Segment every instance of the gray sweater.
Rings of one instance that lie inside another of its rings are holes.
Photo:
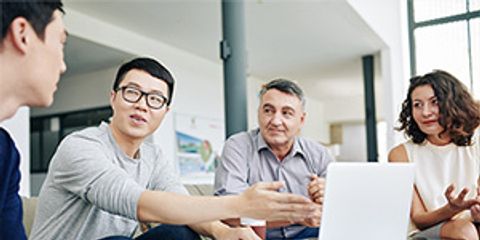
[[[145,142],[140,146],[139,158],[133,159],[127,156],[115,142],[108,124],[103,123],[98,127],[91,127],[67,136],[61,143],[51,161],[48,174],[40,192],[38,206],[30,239],[97,239],[113,235],[132,236],[137,226],[137,203],[142,192],[148,189],[189,194],[180,182],[179,177],[176,173],[172,162],[163,159],[160,149],[151,143]]]

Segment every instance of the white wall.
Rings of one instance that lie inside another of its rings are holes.
[[[366,131],[365,124],[361,122],[342,123],[342,144],[340,144],[340,153],[337,157],[337,161],[367,161],[366,140]],[[377,123],[377,142],[378,158],[379,162],[386,162],[387,160],[386,136],[386,124],[383,120]]]
[[[78,74],[67,78],[62,78],[58,86],[59,91],[56,92],[54,102],[50,108],[33,108],[31,112],[31,116],[37,116],[56,113],[99,107],[108,106],[109,104],[109,98],[116,72],[118,67],[110,68],[82,74]]]
[[[30,196],[30,174],[29,176],[30,168],[30,128],[29,107],[21,107],[13,117],[1,123],[0,125],[6,129],[14,140],[20,155],[20,168],[21,174],[20,191],[20,195],[26,196]]]
[[[326,144],[330,142],[330,134],[329,125],[326,120],[327,116],[325,109],[324,103],[306,95],[306,106],[305,110],[307,114],[305,120],[305,124],[302,130],[301,135]]]
[[[366,161],[367,157],[366,148],[366,131],[364,123],[346,123],[342,125],[342,144],[340,144],[340,153],[336,160],[341,161],[355,161],[357,162]]]
[[[257,115],[258,109],[259,103],[260,103],[258,94],[263,84],[267,84],[268,80],[262,80],[258,78],[252,77],[248,77],[247,82],[247,99],[248,129],[253,129],[258,127],[258,113]]]
[[[408,45],[406,1],[390,0],[347,0],[371,28],[379,35],[386,45],[381,51],[381,60],[382,78],[384,82],[384,105],[382,110],[386,122],[387,148],[390,148],[404,140],[403,135],[393,130],[399,113],[401,108],[401,103],[407,87],[409,74],[408,67]]]

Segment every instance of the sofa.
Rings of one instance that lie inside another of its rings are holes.
[[[35,215],[35,213],[37,205],[37,201],[38,201],[37,197],[22,197],[23,211],[23,224],[24,224],[27,235],[28,236],[29,236]],[[213,186],[209,184],[197,184],[199,185],[191,184],[193,185],[188,184],[190,185],[185,185],[185,186],[191,195],[205,196],[212,195],[213,193]]]

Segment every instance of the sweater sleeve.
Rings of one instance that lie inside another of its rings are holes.
[[[137,204],[141,194],[146,189],[134,181],[124,170],[113,164],[115,158],[109,154],[109,149],[105,146],[97,139],[79,135],[71,135],[64,140],[59,146],[50,166],[53,176],[53,181],[59,186],[76,195],[85,201],[96,206],[105,211],[132,219],[137,219]]]
[[[154,173],[151,179],[152,189],[161,191],[178,193],[181,194],[188,195],[188,192],[181,182],[178,172],[175,168],[174,164],[177,163],[173,160],[165,159],[161,151],[157,148],[156,150],[154,166]]]
[[[8,133],[4,129],[0,128],[0,239],[26,239],[24,228],[22,222],[22,204],[18,194],[20,181],[20,169],[19,171],[20,157],[18,151],[13,141]]]

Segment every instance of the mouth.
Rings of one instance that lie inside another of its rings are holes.
[[[132,119],[135,123],[139,124],[143,124],[148,122],[147,121],[145,118],[138,114],[133,114],[129,116],[131,120]]]
[[[268,133],[269,132],[273,134],[280,134],[284,132],[283,130],[275,129],[268,129]]]
[[[437,123],[437,120],[430,120],[428,121],[423,121],[422,124],[425,125],[429,125]]]

